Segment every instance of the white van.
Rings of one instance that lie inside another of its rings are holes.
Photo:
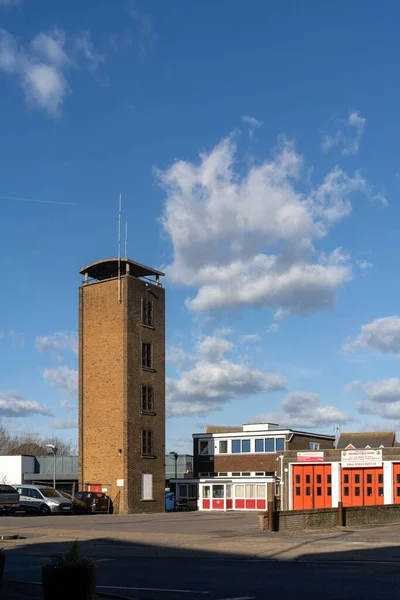
[[[21,509],[27,512],[36,512],[44,516],[53,513],[71,513],[73,508],[72,502],[68,499],[62,496],[56,489],[42,485],[34,485],[23,484],[12,486],[16,489],[20,496],[19,501],[19,505]]]

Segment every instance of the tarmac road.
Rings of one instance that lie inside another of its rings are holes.
[[[285,600],[319,597],[329,600],[390,600],[397,597],[400,583],[400,570],[398,565],[368,563],[364,564],[286,562],[261,560],[221,559],[128,558],[122,557],[114,558],[110,555],[95,559],[98,566],[98,591],[140,600],[254,600],[276,599]],[[5,578],[23,581],[40,582],[40,567],[49,560],[43,557],[8,555]]]

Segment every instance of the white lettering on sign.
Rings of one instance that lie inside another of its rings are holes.
[[[324,460],[324,453],[322,452],[297,452],[297,462],[323,462]]]
[[[124,487],[124,479],[117,479],[117,486],[120,487]]]
[[[356,450],[342,451],[341,456],[342,468],[350,468],[377,467],[382,467],[382,450],[372,450],[364,449],[362,450]]]
[[[108,488],[102,488],[102,492],[105,493],[108,491]]]

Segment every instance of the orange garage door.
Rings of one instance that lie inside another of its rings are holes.
[[[316,508],[330,508],[332,504],[331,465],[293,465],[293,509],[298,510],[302,510]]]
[[[383,467],[375,467],[373,468],[365,468],[357,469],[353,468],[347,469],[342,469],[342,500],[344,506],[363,506],[384,504]]]
[[[394,463],[393,466],[393,503],[399,503],[400,505],[400,463]]]

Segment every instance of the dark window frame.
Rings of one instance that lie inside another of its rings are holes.
[[[142,452],[142,456],[150,456],[150,457],[154,456],[154,433],[152,429],[144,429],[143,427],[142,432],[142,441],[141,439],[142,446],[141,448]]]
[[[154,414],[154,387],[150,385],[142,385],[142,413],[149,413]]]
[[[142,298],[141,307],[141,320],[142,324],[150,327],[154,327],[154,302],[146,298]]]
[[[142,363],[142,368],[147,369],[153,369],[153,352],[152,343],[150,342],[142,342],[142,351],[141,355]]]

